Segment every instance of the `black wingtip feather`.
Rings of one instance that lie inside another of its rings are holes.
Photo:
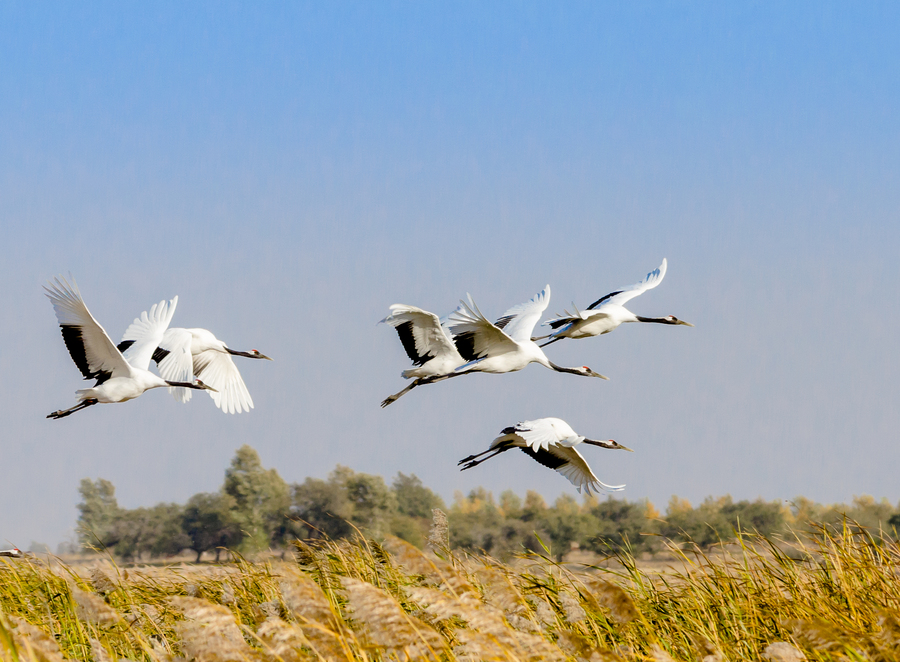
[[[620,291],[617,291],[610,293],[599,299],[590,305],[587,309],[592,310],[599,305],[612,297],[622,293],[624,290]]]
[[[557,457],[549,452],[542,449],[538,451],[534,451],[531,447],[521,447],[521,450],[528,455],[544,466],[554,470],[566,464],[568,460]]]
[[[474,347],[475,341],[475,334],[472,332],[465,332],[455,335],[453,339],[459,353],[466,361],[472,361],[480,357],[476,355]]]
[[[76,325],[70,325],[62,324],[61,329],[62,335],[66,346],[73,360],[85,379],[91,379],[96,378],[98,374],[90,369],[86,356],[81,327]]]
[[[505,316],[500,318],[495,322],[495,326],[502,330],[506,327],[511,320],[514,319],[515,315],[511,315],[509,316]]]
[[[414,365],[420,366],[435,357],[429,354],[420,355],[417,349],[413,332],[414,327],[413,322],[409,321],[395,327],[402,344],[408,356]]]

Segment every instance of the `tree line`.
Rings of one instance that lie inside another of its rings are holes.
[[[705,547],[734,538],[736,531],[757,532],[766,536],[814,530],[818,527],[864,526],[874,532],[891,532],[900,527],[900,509],[867,496],[855,498],[852,504],[825,506],[800,497],[788,503],[777,501],[733,501],[731,497],[708,498],[695,507],[685,500],[673,496],[663,515],[650,502],[584,497],[580,502],[572,494],[563,494],[549,506],[539,493],[529,490],[523,498],[508,490],[495,499],[491,492],[479,487],[466,495],[457,493],[450,507],[414,475],[397,474],[389,486],[382,477],[337,466],[325,480],[308,478],[301,483],[287,484],[274,469],[264,468],[256,451],[246,444],[236,452],[218,492],[194,494],[185,504],[163,503],[147,508],[125,509],[118,505],[113,484],[103,479],[81,481],[77,532],[79,545],[86,549],[106,549],[125,561],[170,556],[192,549],[198,562],[209,551],[219,560],[223,549],[249,554],[268,549],[287,549],[295,539],[342,538],[358,532],[375,538],[389,533],[422,547],[431,525],[433,509],[445,510],[450,528],[450,543],[454,548],[483,551],[502,558],[525,549],[538,551],[548,547],[559,557],[575,547],[603,554],[627,547],[632,553],[657,552],[666,541],[689,542]]]

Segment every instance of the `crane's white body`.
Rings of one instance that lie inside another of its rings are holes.
[[[544,353],[531,339],[532,330],[549,303],[550,289],[549,285],[527,302],[515,306],[504,313],[498,321],[503,328],[489,321],[480,311],[469,294],[467,302],[462,302],[460,308],[449,316],[451,332],[456,336],[466,335],[471,341],[470,361],[456,368],[456,372],[483,372],[499,374],[521,370],[530,363],[536,362],[550,368],[549,360]]]
[[[102,403],[118,403],[137,398],[147,390],[168,386],[167,382],[148,370],[151,357],[170,322],[177,303],[177,296],[168,302],[161,301],[134,321],[135,341],[124,354],[117,349],[103,328],[93,317],[86,306],[73,279],[71,287],[65,280],[58,278],[45,289],[52,303],[70,354],[86,379],[96,378],[99,382],[92,388],[76,390],[76,396],[80,402],[93,400]]]
[[[188,382],[194,377],[202,377],[204,382],[215,390],[209,393],[217,407],[226,413],[240,413],[254,408],[253,401],[226,344],[209,331],[201,328],[168,328],[157,346],[161,352],[156,354],[160,374],[166,381]],[[180,402],[185,403],[191,399],[192,389],[180,387],[170,387],[170,393]],[[123,342],[134,340],[140,330],[131,325],[123,336]],[[268,358],[257,353],[260,358]],[[234,352],[243,355],[251,354]]]
[[[645,292],[658,286],[665,276],[667,268],[667,260],[664,258],[659,268],[648,273],[645,279],[633,285],[609,294],[594,302],[587,310],[579,311],[576,306],[573,314],[565,310],[565,315],[545,321],[541,326],[550,326],[556,329],[553,333],[542,337],[556,340],[564,338],[580,339],[609,333],[625,322],[654,321],[693,326],[671,316],[657,319],[641,318],[624,307],[625,303]]]
[[[515,306],[506,311],[495,324],[489,321],[481,312],[470,296],[449,318],[451,331],[461,354],[468,362],[456,368],[454,372],[459,373],[482,372],[498,374],[519,371],[531,363],[537,363],[556,371],[606,378],[584,366],[576,368],[562,368],[553,364],[531,338],[534,327],[549,303],[551,286],[547,286],[527,302]]]
[[[425,378],[448,374],[466,362],[458,351],[448,327],[448,320],[441,320],[435,314],[414,306],[402,304],[394,304],[389,307],[391,313],[379,323],[385,323],[395,328],[410,359],[416,366],[401,373],[403,378]]]
[[[494,439],[486,452],[461,460],[460,464],[467,463],[464,469],[474,466],[485,460],[475,460],[478,456],[494,451],[492,457],[511,448],[520,448],[541,464],[554,469],[569,480],[581,492],[619,491],[624,489],[624,485],[607,485],[598,479],[584,458],[575,447],[585,442],[590,444],[626,450],[631,450],[611,440],[607,442],[596,442],[578,434],[563,420],[552,416],[531,421],[522,421],[502,431],[501,435]]]

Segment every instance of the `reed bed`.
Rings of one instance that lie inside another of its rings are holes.
[[[0,566],[0,657],[5,662],[59,662],[66,660],[177,662],[300,662],[306,660],[589,660],[704,660],[900,660],[900,588],[897,545],[857,529],[821,530],[814,536],[786,543],[743,534],[727,553],[670,547],[677,559],[666,572],[649,571],[627,553],[616,553],[603,568],[566,566],[547,554],[526,554],[506,565],[488,556],[450,553],[445,532],[438,525],[425,552],[397,538],[297,543],[293,561],[237,562],[215,565],[122,568],[107,560],[79,567],[33,558],[4,560]]]

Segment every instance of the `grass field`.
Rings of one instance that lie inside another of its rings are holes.
[[[526,555],[506,565],[486,556],[452,554],[438,525],[428,554],[394,537],[379,543],[363,539],[296,546],[293,561],[237,562],[213,565],[120,568],[105,560],[78,566],[35,559],[4,559],[0,567],[0,647],[3,660],[49,662],[64,660],[145,660],[258,661],[425,659],[448,660],[795,660],[900,660],[900,588],[897,546],[855,531],[823,532],[813,540],[793,545],[747,536],[729,553],[709,555],[672,549],[677,558],[665,572],[644,568],[627,554],[616,556],[605,568],[579,568],[558,564],[548,555]]]

